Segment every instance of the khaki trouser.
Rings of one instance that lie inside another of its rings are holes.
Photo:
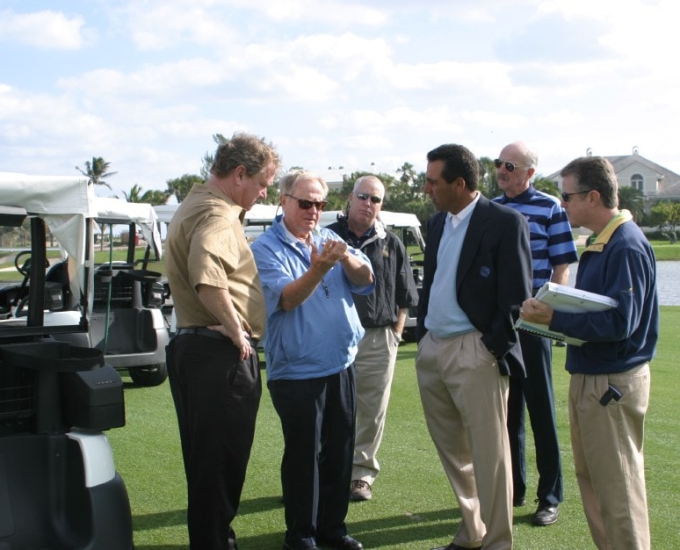
[[[356,433],[353,464],[352,479],[365,481],[372,485],[380,469],[379,463],[376,457],[383,436],[387,411],[399,342],[396,334],[391,326],[375,328],[367,328],[364,336],[359,344],[358,353],[355,359],[356,389],[357,395]]]
[[[595,545],[601,550],[646,550],[650,548],[649,525],[644,470],[643,444],[644,422],[649,400],[650,382],[650,371],[648,363],[623,373],[604,375],[573,374],[571,378],[569,393],[569,409],[572,445],[577,479],[586,516]],[[608,405],[602,406],[599,401],[611,383],[624,395],[619,401],[611,400]]]
[[[440,340],[428,332],[419,344],[416,360],[418,382],[427,426],[461,510],[462,522],[453,540],[455,544],[465,547],[482,547],[486,550],[512,549],[512,476],[509,443],[506,425],[508,384],[508,378],[501,375],[496,361],[480,340],[481,334],[476,331]]]

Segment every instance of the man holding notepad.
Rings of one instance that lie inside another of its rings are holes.
[[[526,321],[548,325],[551,330],[586,342],[580,346],[568,345],[566,367],[570,373],[569,406],[572,445],[577,479],[591,534],[597,548],[650,548],[649,524],[644,472],[643,444],[644,422],[649,400],[650,380],[649,361],[653,358],[658,337],[659,321],[655,257],[646,237],[633,221],[630,212],[618,209],[617,180],[611,164],[603,157],[584,157],[572,161],[561,171],[563,204],[572,224],[586,227],[594,232],[580,260],[575,288],[607,296],[617,301],[617,306],[603,311],[572,312],[558,311],[534,298],[524,301],[519,315]]]

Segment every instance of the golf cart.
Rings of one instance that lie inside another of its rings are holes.
[[[127,370],[133,382],[140,386],[156,386],[164,382],[168,376],[165,360],[165,349],[170,339],[162,310],[166,295],[160,273],[149,269],[151,262],[161,260],[162,249],[157,217],[152,205],[140,203],[129,203],[118,199],[95,197],[92,202],[96,222],[101,229],[99,235],[102,249],[108,232],[108,260],[95,264],[92,305],[89,335],[89,345],[103,351],[107,363],[119,370]],[[114,242],[119,236],[122,247],[114,252]],[[113,260],[121,251],[125,258]],[[139,246],[142,240],[146,243],[146,247]]]
[[[67,238],[75,233],[84,236],[92,233],[90,190],[85,180],[0,173],[0,246],[14,247],[16,240],[29,238],[30,246],[15,262],[21,269],[24,281],[0,284],[0,550],[48,549],[129,550],[133,548],[130,506],[124,482],[115,469],[111,448],[103,430],[125,426],[123,385],[119,373],[105,362],[102,350],[72,345],[56,337],[88,333],[89,319],[88,295],[92,279],[92,250],[86,238]],[[60,238],[70,257],[68,273],[47,270],[47,227],[54,238]],[[55,324],[45,322],[50,315]]]

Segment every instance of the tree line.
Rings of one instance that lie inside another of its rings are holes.
[[[405,162],[401,167],[397,168],[394,175],[381,172],[359,171],[344,175],[341,188],[330,190],[327,198],[329,210],[345,210],[355,181],[363,175],[375,175],[383,182],[386,191],[383,209],[389,211],[414,213],[423,225],[434,212],[433,204],[424,193],[425,173],[416,171],[411,163]],[[619,188],[619,207],[630,210],[637,224],[657,228],[661,235],[676,243],[676,229],[680,222],[680,202],[664,201],[653,206],[649,215],[644,211],[644,196],[641,190],[628,186]],[[185,174],[177,178],[166,180],[166,190],[143,190],[138,184],[134,184],[129,192],[122,192],[126,201],[163,205],[173,196],[180,204],[195,184],[202,184],[208,179],[214,158],[213,153],[207,152],[202,156],[200,174]],[[503,194],[498,185],[497,173],[491,158],[482,156],[479,160],[479,191],[489,199]],[[111,187],[106,180],[118,173],[110,171],[110,164],[101,157],[93,157],[91,161],[86,161],[83,168],[76,166],[77,170],[88,178],[90,184]],[[532,182],[535,188],[558,198],[560,193],[555,181],[538,174]],[[276,182],[268,191],[266,204],[278,204],[280,195]],[[218,146],[227,139],[221,134],[214,134],[213,139]],[[302,167],[296,166],[290,169],[298,169]]]

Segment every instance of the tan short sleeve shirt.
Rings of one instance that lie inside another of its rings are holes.
[[[201,303],[196,290],[200,284],[227,289],[245,330],[249,331],[254,338],[262,339],[266,321],[265,303],[260,281],[252,253],[248,244],[239,218],[242,208],[218,191],[197,183],[186,198],[180,205],[170,224],[166,241],[166,270],[177,316],[177,327],[200,327],[220,323]]]

